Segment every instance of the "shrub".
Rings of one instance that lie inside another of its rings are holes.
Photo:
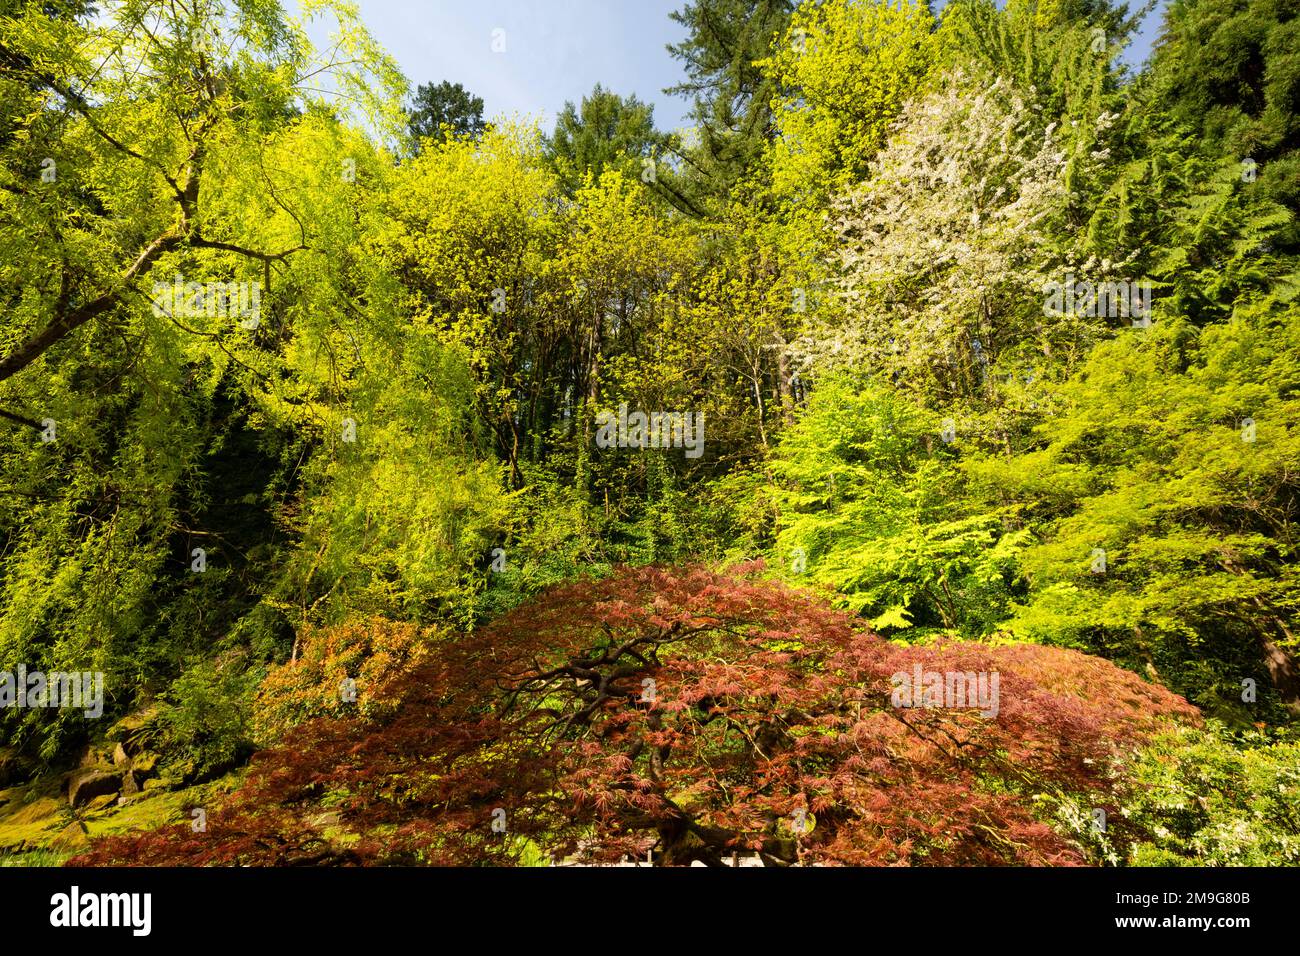
[[[1300,741],[1272,741],[1260,733],[1245,734],[1237,746],[1218,723],[1204,730],[1188,728],[1156,740],[1131,763],[1123,804],[1122,815],[1147,835],[1132,848],[1131,861],[1134,865],[1219,866],[1295,865],[1300,862]]]
[[[299,658],[271,670],[258,689],[253,709],[253,736],[260,744],[271,744],[292,728],[311,718],[343,716],[354,712],[371,718],[390,712],[396,703],[376,692],[396,675],[418,665],[424,658],[434,632],[427,628],[375,618],[325,628],[307,634],[301,641]],[[345,681],[354,681],[347,689],[355,689],[355,701],[345,690]]]
[[[1046,799],[1115,808],[1111,761],[1196,713],[1185,701],[1127,671],[1074,651],[1030,645],[986,646],[956,642],[927,647],[893,645],[861,630],[852,617],[764,576],[761,564],[733,570],[638,568],[553,589],[470,637],[436,642],[415,670],[395,674],[377,696],[402,702],[364,718],[319,719],[300,725],[276,749],[258,756],[243,789],[210,816],[219,823],[199,839],[183,826],[101,843],[78,861],[271,865],[298,862],[385,864],[525,863],[525,856],[607,862],[657,849],[660,864],[719,864],[733,852],[758,852],[769,865],[819,862],[835,864],[1080,864],[1088,860],[1078,841],[1052,828],[1041,811]],[[987,717],[968,707],[895,707],[890,683],[914,670],[1000,673],[1000,701]]]
[[[161,730],[161,744],[166,761],[188,783],[210,778],[242,762],[253,750],[249,727],[250,701],[260,672],[246,669],[245,655],[234,653],[209,661],[201,661],[187,668],[172,684],[164,696],[158,719]]]

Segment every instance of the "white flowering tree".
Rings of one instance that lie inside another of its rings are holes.
[[[1072,235],[1068,180],[1069,140],[1035,106],[1032,94],[1020,94],[1010,82],[954,71],[930,94],[913,100],[905,108],[865,182],[835,201],[831,213],[840,308],[817,317],[800,346],[803,360],[817,366],[869,368],[942,400],[976,394],[989,369],[1065,359],[1092,337],[1091,319],[1044,314],[1043,288],[1070,258],[1059,237]]]

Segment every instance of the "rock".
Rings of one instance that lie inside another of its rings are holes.
[[[318,829],[323,829],[340,826],[341,820],[341,814],[336,811],[331,811],[306,818],[306,822],[308,825]]]
[[[122,794],[126,797],[140,792],[140,786],[133,771],[129,769],[122,775]]]
[[[87,802],[84,808],[84,812],[88,813],[92,813],[109,808],[117,802],[119,798],[112,794],[103,794],[93,798]]]
[[[182,788],[183,782],[176,774],[168,772],[145,779],[142,785],[142,790],[146,791],[155,790],[177,790]]]
[[[15,811],[6,822],[23,825],[41,822],[58,816],[63,812],[61,806],[56,800],[46,797],[42,797],[34,800]]]
[[[133,756],[145,748],[149,737],[155,732],[154,722],[159,712],[156,704],[127,715],[116,722],[108,730],[106,735],[109,740],[120,743],[128,756]]]
[[[113,754],[113,762],[115,766],[122,766],[128,764],[131,758],[128,755],[121,742],[118,742],[115,746]]]
[[[121,779],[114,773],[95,769],[73,774],[68,781],[68,800],[71,806],[77,807],[94,797],[107,794],[116,795],[121,789]]]
[[[139,776],[144,777],[152,774],[158,762],[159,758],[157,754],[146,751],[141,751],[132,758],[132,770]]]
[[[19,798],[11,801],[6,808],[6,813],[0,817],[0,851],[13,851],[18,852],[47,845],[49,840],[67,825],[67,808],[62,802],[51,797],[41,796],[17,806]]]

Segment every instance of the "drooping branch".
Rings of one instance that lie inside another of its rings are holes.
[[[142,154],[123,143],[102,127],[94,115],[93,108],[83,95],[50,74],[36,69],[27,56],[0,44],[0,65],[12,71],[28,73],[30,79],[44,86],[64,100],[70,108],[84,119],[92,131],[119,152],[146,164],[159,173],[178,198],[184,203],[184,190],[172,174],[157,160]]]
[[[0,417],[17,423],[22,424],[37,430],[44,430],[44,425],[36,420],[28,418],[22,415],[0,409]]]
[[[266,263],[283,260],[293,253],[307,250],[305,243],[277,253],[266,253],[248,249],[231,243],[206,239],[199,236],[192,236],[187,243],[190,247],[205,248],[231,252]]]
[[[49,348],[75,330],[109,310],[121,300],[122,292],[115,288],[70,311],[61,313],[40,332],[0,360],[0,381],[4,381],[26,368]],[[165,253],[178,247],[183,241],[183,236],[173,231],[158,237],[144,249],[120,279],[120,284],[124,286],[149,269],[155,261]]]
[[[206,150],[201,137],[185,161],[186,173],[183,185],[163,171],[163,175],[175,192],[178,207],[177,225],[149,244],[119,278],[113,289],[74,309],[67,309],[70,289],[65,277],[63,292],[55,309],[55,317],[45,328],[0,360],[0,383],[21,371],[53,345],[83,325],[106,312],[121,302],[124,292],[164,254],[184,246],[233,252],[261,262],[268,268],[272,262],[282,261],[293,253],[308,248],[304,244],[276,253],[265,253],[222,241],[207,239],[197,234],[194,224],[196,220],[203,166]],[[157,168],[156,164],[128,149],[123,150]],[[202,125],[200,137],[212,127],[210,121]]]

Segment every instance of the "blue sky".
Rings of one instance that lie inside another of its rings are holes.
[[[681,80],[681,65],[667,53],[666,44],[680,40],[685,32],[668,17],[684,0],[359,0],[360,15],[375,37],[394,56],[411,83],[457,81],[484,100],[487,117],[514,114],[541,116],[546,130],[566,101],[578,101],[598,82],[622,95],[633,94],[655,105],[656,126],[667,131],[684,125],[688,102],[662,94],[662,89]],[[1158,12],[1149,19],[1126,59],[1135,63],[1142,61],[1159,25]],[[505,52],[493,53],[493,30],[504,30]]]

